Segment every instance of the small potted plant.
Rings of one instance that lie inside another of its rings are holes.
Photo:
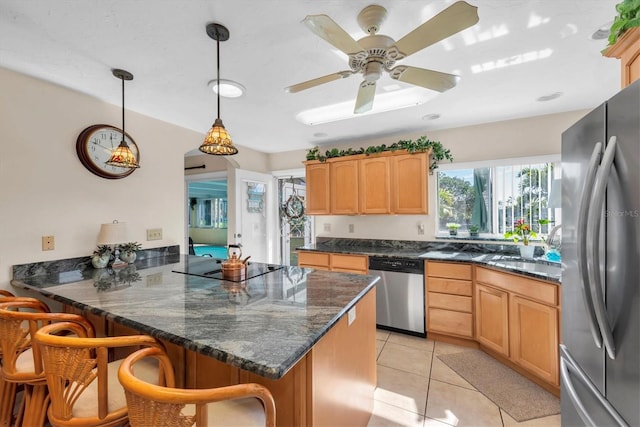
[[[97,269],[105,268],[108,264],[111,257],[111,252],[112,254],[111,248],[107,245],[99,245],[96,250],[94,250],[91,260],[93,267]]]
[[[468,226],[468,229],[470,237],[478,237],[480,228],[479,226],[475,224],[472,224]]]
[[[137,256],[135,252],[143,248],[140,244],[136,242],[129,242],[124,244],[119,245],[118,249],[120,250],[120,259],[125,262],[129,264],[134,263]]]
[[[526,222],[524,219],[520,219],[515,222],[512,230],[505,232],[504,237],[508,239],[512,239],[515,243],[522,239],[523,244],[520,248],[521,257],[526,258],[533,258],[534,250],[535,250],[534,246],[529,244],[531,238],[536,238],[537,235]]]
[[[456,223],[447,223],[446,226],[449,230],[449,234],[452,236],[456,236],[458,231],[458,228],[460,228],[460,224]]]

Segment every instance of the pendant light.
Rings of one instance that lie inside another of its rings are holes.
[[[217,93],[217,117],[199,149],[205,153],[215,155],[233,155],[238,153],[237,149],[233,144],[231,137],[225,128],[220,117],[220,90]],[[217,44],[217,86],[220,87],[220,49],[219,47],[220,41],[225,41],[229,39],[229,30],[221,24],[211,23],[206,26],[206,31],[210,38],[216,40]]]
[[[112,151],[110,159],[106,163],[107,165],[131,169],[140,167],[138,163],[137,159],[126,142],[125,137],[125,80],[133,80],[133,75],[127,71],[119,69],[112,69],[112,72],[115,77],[122,80],[122,140],[119,146]]]

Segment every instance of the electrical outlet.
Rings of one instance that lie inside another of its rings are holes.
[[[353,307],[352,309],[348,311],[348,325],[350,326],[356,319],[356,307]]]
[[[55,246],[55,240],[54,236],[50,235],[51,236],[42,236],[42,250],[45,251],[54,250]]]
[[[329,223],[324,223],[324,229],[323,227],[324,232],[330,232],[331,230],[331,224]]]
[[[349,224],[348,227],[349,233],[354,233],[354,224]]]
[[[157,228],[153,229],[147,229],[147,241],[156,240],[162,240],[162,236],[163,232],[162,228]]]
[[[424,224],[421,223],[417,225],[418,233],[418,235],[424,235],[425,229],[425,228]]]

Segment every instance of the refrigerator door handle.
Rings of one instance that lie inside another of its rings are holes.
[[[594,396],[595,396],[602,406],[612,418],[616,421],[618,426],[625,427],[630,427],[624,419],[602,395],[585,374],[569,353],[565,345],[560,344],[560,372],[562,383],[565,387],[568,395],[579,416],[587,426],[599,427],[589,414],[584,404],[580,399],[575,389],[571,376],[572,373],[589,391]]]
[[[585,253],[590,235],[587,230],[590,200],[593,190],[603,144],[599,142],[595,144],[588,166],[585,183],[580,198],[577,228],[577,256],[579,272],[580,285],[591,332],[597,348],[602,348],[602,336],[598,325],[594,307],[593,299],[589,283],[589,275],[587,265],[587,254]]]
[[[600,266],[600,232],[602,213],[605,204],[606,188],[616,152],[617,140],[616,136],[612,136],[607,145],[594,185],[594,190],[591,196],[590,207],[587,222],[587,233],[589,237],[587,241],[587,264],[590,287],[594,297],[594,305],[596,317],[602,336],[607,353],[610,359],[615,359],[616,351],[611,328],[608,321],[602,286]]]

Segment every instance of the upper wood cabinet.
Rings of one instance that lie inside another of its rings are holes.
[[[405,154],[397,156],[391,158],[392,165],[391,169],[392,173],[392,187],[394,190],[392,200],[392,212],[399,214],[428,214],[428,155]]]
[[[312,161],[304,162],[306,167],[306,213],[310,215],[321,215],[332,214],[336,215],[371,214],[428,214],[428,176],[429,152],[409,154],[405,151],[400,152],[385,152],[368,156],[358,155],[328,159],[326,162]]]
[[[315,163],[306,165],[306,213],[310,215],[315,215],[330,214],[330,164],[317,162]]]
[[[621,60],[621,84],[622,88],[627,86],[640,77],[640,28],[636,27],[628,30],[618,39],[616,43],[605,50],[603,54],[608,57],[617,58]]]

